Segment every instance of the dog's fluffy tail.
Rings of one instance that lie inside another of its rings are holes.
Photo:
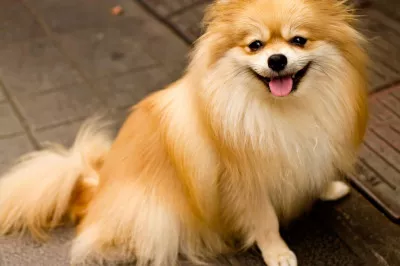
[[[84,123],[80,130],[73,146],[68,150],[61,146],[52,145],[46,149],[33,152],[22,157],[19,162],[0,179],[0,235],[18,231],[30,230],[34,236],[41,238],[45,236],[45,231],[60,225],[68,218],[74,220],[84,214],[85,209],[97,187],[99,181],[98,172],[111,145],[112,139],[106,126],[109,125],[95,118]]]

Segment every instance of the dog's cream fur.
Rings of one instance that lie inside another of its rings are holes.
[[[110,138],[97,123],[90,121],[84,126],[71,150],[52,148],[28,155],[0,180],[0,234],[28,229],[40,237],[48,229],[62,224],[66,217],[78,224],[78,233],[72,247],[72,262],[79,263],[94,260],[136,260],[138,264],[160,266],[177,265],[178,253],[195,262],[232,250],[238,238],[243,249],[257,243],[268,266],[297,265],[296,258],[279,235],[279,223],[286,223],[303,212],[317,199],[334,200],[347,194],[349,189],[344,183],[335,180],[342,174],[351,173],[358,147],[364,135],[367,112],[366,108],[365,55],[360,45],[362,38],[352,27],[353,17],[343,3],[333,0],[219,0],[209,8],[206,18],[206,32],[196,44],[188,71],[181,79],[164,90],[155,93],[136,105],[113,144]],[[279,98],[272,96],[264,85],[249,69],[263,75],[270,75],[266,62],[271,53],[284,53],[289,59],[288,68],[298,71],[306,62],[313,61],[312,65],[296,91],[287,97]],[[309,40],[305,48],[293,47],[287,40],[296,35],[305,35]],[[253,53],[246,48],[253,39],[261,39],[267,43],[261,52]]]

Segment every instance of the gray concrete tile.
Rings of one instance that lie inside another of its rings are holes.
[[[2,102],[6,100],[6,99],[1,87],[0,88],[0,102]]]
[[[9,103],[5,102],[4,103],[0,103],[0,136],[11,135],[16,133],[20,133],[24,131],[21,125],[12,108]]]
[[[85,73],[92,78],[95,78],[129,71],[136,68],[146,67],[151,65],[155,65],[156,61],[151,58],[143,49],[138,39],[136,39],[134,29],[127,33],[122,31],[116,26],[111,28],[105,28],[101,30],[92,29],[88,29],[60,36],[60,42],[63,47],[78,64]]]
[[[68,53],[72,59],[76,61],[83,71],[91,78],[125,72],[138,68],[151,65],[156,65],[160,63],[167,67],[169,73],[177,77],[181,74],[187,63],[186,57],[189,51],[189,46],[164,25],[151,16],[139,5],[132,1],[130,5],[124,5],[127,14],[131,14],[127,18],[113,22],[104,27],[98,26],[91,28],[84,29],[67,34],[61,34],[59,38],[61,45]]]
[[[51,126],[86,117],[94,114],[95,112],[102,111],[103,107],[100,100],[88,86],[82,83],[80,84],[66,87],[60,90],[52,91],[36,95],[22,96],[17,98],[18,105],[29,123],[33,129],[38,129]]]
[[[60,125],[57,126],[35,131],[33,133],[35,137],[41,145],[45,144],[47,142],[55,143],[60,144],[66,147],[70,147],[74,141],[78,131],[84,120],[80,120]]]
[[[66,147],[70,147],[73,143],[80,128],[84,121],[84,119],[68,123],[67,123],[53,127],[34,131],[34,135],[37,140],[42,144],[48,142],[61,144]],[[122,109],[110,109],[103,114],[105,115],[104,119],[111,122],[110,128],[116,135],[126,118],[129,113],[127,107]]]
[[[205,8],[208,6],[211,1],[204,1],[204,2],[191,8],[186,10],[183,12],[169,18],[169,20],[173,25],[177,29],[188,39],[194,42],[201,34],[201,22],[204,15]]]
[[[64,59],[64,58],[50,40],[46,39],[40,39],[16,44],[0,50],[0,77],[11,94],[17,94],[42,91],[81,81],[81,78],[76,70],[73,69]]]
[[[196,3],[204,1],[202,0],[171,0],[167,1],[163,0],[138,0],[147,6],[162,17],[167,17],[174,13],[186,8]]]
[[[171,31],[165,27],[159,25],[155,20],[146,20],[146,24],[145,22],[136,33],[137,38],[143,45],[143,49],[152,57],[162,64],[168,72],[176,78],[178,78],[183,72],[188,62],[187,57],[189,53],[190,49],[189,45],[179,38]]]
[[[45,36],[45,32],[39,25],[33,16],[23,5],[21,1],[9,0],[2,0],[0,3],[0,47],[13,42],[24,41],[33,38],[41,37]]]
[[[33,150],[33,147],[28,139],[25,135],[20,135],[22,136],[17,136],[1,139],[0,140],[0,176],[6,169],[6,168],[10,166],[10,164],[20,156],[25,153]]]
[[[70,265],[69,263],[70,241],[73,236],[73,230],[69,229],[57,229],[52,234],[48,241],[44,243],[39,243],[33,240],[29,235],[25,235],[22,237],[13,237],[9,236],[5,237],[0,237],[0,248],[1,252],[0,257],[0,265],[5,266],[27,266],[25,265],[34,266],[66,266]]]
[[[133,16],[136,11],[135,10],[133,1],[127,0],[96,0],[95,5],[92,1],[71,0],[67,1],[61,0],[29,0],[29,5],[33,7],[41,16],[54,33],[66,33],[82,29],[96,27],[105,28],[111,23],[117,22]],[[120,16],[115,16],[111,14],[111,8],[118,4],[124,8],[124,13]]]
[[[106,102],[108,107],[115,108],[131,106],[137,103],[152,92],[163,88],[173,81],[164,68],[159,67],[142,70],[137,72],[130,72],[114,78],[105,80],[99,82],[98,88],[101,92],[105,102]]]
[[[112,24],[112,26],[120,32],[124,36],[131,36],[135,43],[139,43],[144,51],[159,63],[161,63],[174,78],[178,78],[182,73],[187,64],[187,56],[190,48],[188,44],[186,43],[172,31],[153,17],[149,15],[147,11],[138,4],[134,2],[131,3],[134,3],[132,14],[132,18]]]
[[[123,108],[119,109],[114,109],[110,112],[109,116],[111,120],[113,123],[115,131],[114,130],[115,134],[117,134],[127,118],[131,113],[131,109],[129,108]]]

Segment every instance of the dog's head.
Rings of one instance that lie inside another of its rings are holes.
[[[198,43],[193,64],[200,61],[209,71],[208,75],[214,78],[223,79],[241,80],[249,85],[250,89],[257,89],[270,97],[277,98],[289,98],[293,95],[300,96],[312,92],[320,81],[329,82],[333,79],[345,79],[350,67],[363,66],[364,56],[360,47],[360,42],[362,38],[352,26],[354,18],[346,5],[338,0],[219,0],[210,7],[206,15],[206,32]]]

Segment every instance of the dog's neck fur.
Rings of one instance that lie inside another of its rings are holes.
[[[263,197],[268,195],[283,220],[290,219],[303,209],[300,205],[306,205],[316,198],[323,187],[341,172],[347,173],[351,171],[355,156],[351,141],[351,125],[355,110],[351,110],[345,105],[351,100],[340,94],[347,89],[340,79],[313,83],[314,88],[306,88],[315,92],[308,95],[292,96],[286,99],[275,99],[260,89],[259,81],[244,74],[246,70],[234,67],[228,56],[221,59],[208,69],[208,58],[204,58],[189,67],[188,73],[178,84],[176,89],[185,90],[188,97],[195,97],[190,102],[194,104],[193,111],[197,113],[198,121],[185,121],[189,123],[196,123],[208,137],[214,149],[212,153],[220,160],[220,182],[244,183],[233,187],[242,189],[236,194],[243,202],[237,202],[236,206],[243,204],[243,212],[250,201],[253,205],[263,201]],[[225,204],[231,204],[233,199],[227,199]],[[182,99],[187,107],[187,99]],[[229,210],[228,206],[223,206],[224,210]],[[176,105],[182,107],[183,101]],[[231,191],[225,195],[234,195]]]

